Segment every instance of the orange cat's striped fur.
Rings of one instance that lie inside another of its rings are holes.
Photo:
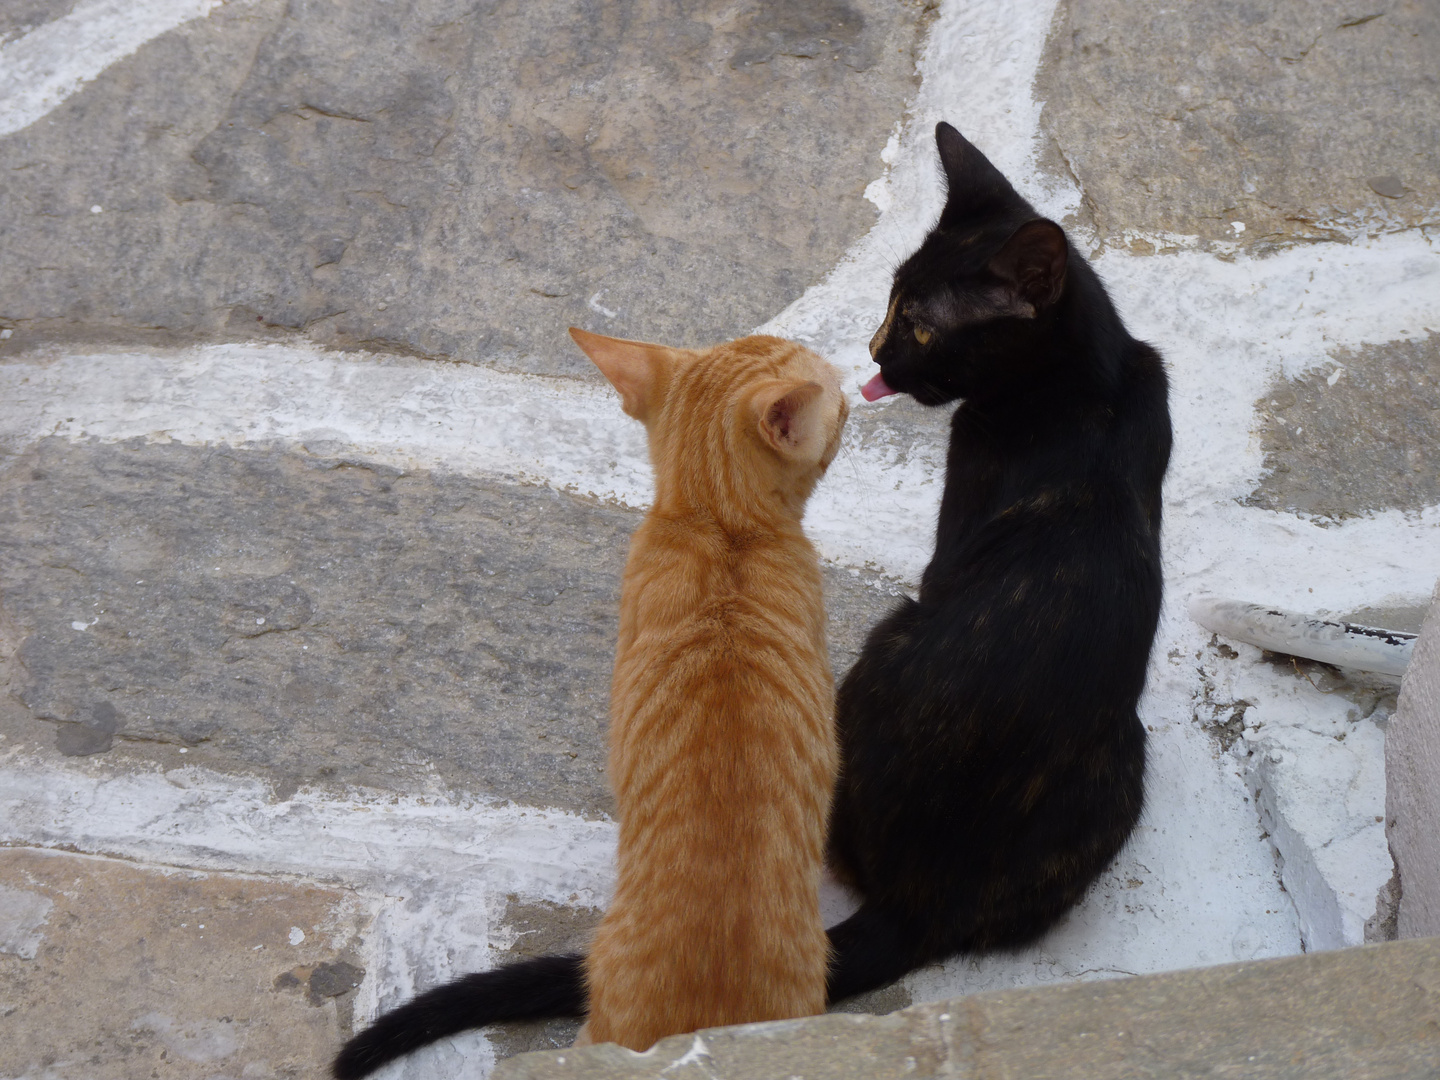
[[[800,526],[806,499],[835,454],[848,410],[835,369],[802,346],[770,337],[750,337],[702,351],[617,340],[573,329],[572,336],[621,394],[625,411],[646,424],[655,475],[655,503],[631,541],[622,590],[618,646],[612,690],[609,768],[620,817],[617,888],[586,961],[590,1013],[581,1041],[612,1042],[643,1051],[661,1037],[705,1027],[821,1013],[825,1006],[827,941],[817,905],[825,827],[837,765],[832,691],[818,561]]]

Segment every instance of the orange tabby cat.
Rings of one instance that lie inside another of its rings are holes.
[[[655,475],[655,502],[632,539],[622,587],[618,648],[612,690],[609,768],[620,817],[617,888],[586,960],[590,1015],[580,1041],[612,1042],[643,1051],[660,1038],[705,1027],[822,1013],[826,1005],[827,940],[817,905],[825,827],[837,765],[832,691],[818,561],[800,526],[806,499],[834,456],[848,411],[835,369],[799,344],[755,336],[704,350],[681,350],[570,330],[575,340],[622,395],[624,411],[646,424]]]

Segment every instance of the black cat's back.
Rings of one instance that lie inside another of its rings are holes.
[[[943,124],[938,134],[951,191],[945,215],[920,250],[898,270],[890,312],[874,346],[881,392],[909,392],[927,405],[962,399],[954,417],[934,555],[918,592],[875,628],[838,694],[843,770],[832,819],[831,861],[865,895],[862,910],[831,934],[837,950],[832,999],[880,985],[921,964],[953,954],[1023,945],[1044,933],[1074,905],[1124,845],[1144,806],[1145,732],[1136,712],[1161,605],[1160,486],[1171,449],[1166,377],[1158,353],[1127,334],[1097,277],[1052,224],[1036,216],[972,146]]]

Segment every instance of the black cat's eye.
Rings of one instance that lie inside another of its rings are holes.
[[[925,345],[932,339],[932,331],[916,324],[913,329],[913,335],[918,344]]]

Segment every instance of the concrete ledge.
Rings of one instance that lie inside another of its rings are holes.
[[[612,1045],[526,1054],[499,1063],[494,1080],[824,1080],[934,1077],[1117,1080],[1136,1078],[1243,1077],[1247,1080],[1429,1078],[1440,1072],[1440,937],[1270,960],[1091,983],[979,994],[953,1001],[920,1005],[886,1016],[830,1015],[809,1019],[714,1029],[664,1040],[644,1055]]]

